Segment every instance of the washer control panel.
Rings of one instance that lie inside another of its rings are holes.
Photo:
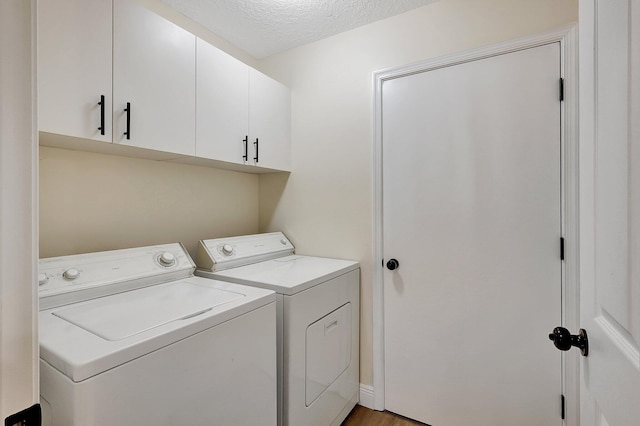
[[[130,287],[135,288],[193,275],[195,265],[182,245],[178,243],[153,246],[74,255],[40,259],[38,280],[41,309],[45,306],[51,307],[52,303],[42,303],[47,299],[74,292],[82,293],[94,297],[102,291],[109,293],[125,291]],[[76,302],[78,297],[67,296],[62,299],[67,300],[73,298]]]

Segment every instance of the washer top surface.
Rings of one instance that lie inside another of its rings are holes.
[[[40,311],[39,318],[40,357],[74,381],[79,382],[102,372],[159,349],[206,329],[215,326],[275,301],[275,293],[271,291],[196,277],[152,286]]]
[[[280,294],[291,295],[305,290],[321,283],[359,268],[359,263],[355,261],[308,256],[290,255],[279,258],[215,272],[196,270],[196,274],[201,276],[254,286],[275,291]]]

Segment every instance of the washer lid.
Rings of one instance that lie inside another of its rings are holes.
[[[291,255],[262,262],[212,273],[200,270],[196,270],[197,275],[268,289],[284,295],[292,295],[351,271],[359,268],[359,263],[355,261],[307,256]]]
[[[228,291],[186,283],[178,285],[174,283],[144,288],[139,290],[91,300],[78,306],[73,305],[54,311],[53,315],[106,340],[114,341],[124,339],[171,322],[191,318],[211,310],[215,307],[244,297],[244,295]]]
[[[231,320],[275,301],[275,293],[268,290],[195,277],[166,283],[55,308],[39,311],[39,324],[40,357],[75,382],[79,382],[153,352],[207,329]]]

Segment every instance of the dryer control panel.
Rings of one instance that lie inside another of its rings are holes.
[[[199,241],[196,263],[199,269],[210,271],[217,271],[246,265],[290,255],[294,253],[294,246],[282,232],[267,233],[223,238],[204,240]]]
[[[191,276],[195,266],[185,248],[179,243],[161,245],[40,259],[39,264],[39,294],[41,310],[102,296]]]

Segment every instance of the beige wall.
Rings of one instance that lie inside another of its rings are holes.
[[[183,242],[193,257],[200,239],[258,232],[259,179],[257,175],[186,165],[45,147],[40,147],[40,258],[173,242]]]
[[[357,259],[362,263],[361,360],[361,383],[372,384],[372,74],[379,70],[545,31],[577,20],[577,0],[446,0],[265,59],[258,64],[261,70],[292,87],[292,172],[289,177],[264,175],[260,178],[260,231],[282,230],[293,240],[299,253]]]

